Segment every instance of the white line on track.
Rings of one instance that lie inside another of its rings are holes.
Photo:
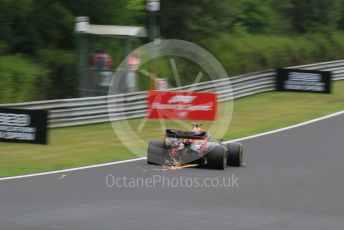
[[[107,163],[92,165],[79,167],[61,170],[45,172],[32,174],[23,175],[17,176],[0,178],[0,181],[16,179],[31,177],[38,176],[61,173],[74,171],[86,169],[101,167],[119,164],[125,163],[142,160],[146,159],[146,157],[142,157],[140,158],[130,159],[128,160],[118,161]]]
[[[45,175],[56,174],[74,171],[93,168],[101,167],[126,163],[142,160],[146,159],[146,157],[140,157],[142,158],[138,158],[126,160],[107,163],[80,167],[61,170],[31,174],[9,177],[0,178],[0,181],[10,180],[17,179],[32,177]],[[320,121],[327,119],[344,114],[344,110],[339,112],[338,112],[328,115],[314,119],[294,125],[274,130],[258,134],[232,140],[223,143],[226,143],[236,141],[241,141],[255,138],[280,132],[299,127],[314,123]]]
[[[327,119],[344,114],[344,110],[339,112],[338,112],[321,117],[307,121],[293,125],[286,127],[270,131],[258,134],[245,137],[232,140],[224,142],[225,143],[227,143],[235,141],[241,141],[249,139],[257,138],[263,136],[272,134],[284,131],[295,128],[303,126],[310,124]]]

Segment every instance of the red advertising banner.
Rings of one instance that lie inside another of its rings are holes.
[[[148,104],[148,118],[153,119],[171,119],[204,120],[215,120],[217,111],[217,93],[174,92],[170,91],[157,91],[149,91]]]

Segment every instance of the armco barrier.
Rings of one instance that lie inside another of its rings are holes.
[[[146,103],[147,96],[145,92],[138,92],[122,95],[104,96],[70,99],[64,99],[43,101],[9,104],[1,104],[0,107],[9,107],[31,109],[45,109],[49,110],[49,127],[63,127],[104,122],[111,120],[117,120],[133,118],[137,118],[145,116],[147,110]],[[174,90],[190,90],[206,92],[216,91],[219,95],[219,101],[227,101],[233,99],[268,91],[275,90],[275,71],[269,70],[247,74],[230,78],[231,82],[232,90],[228,87],[228,81],[221,79],[209,82],[205,82],[174,88]],[[344,79],[344,59],[335,61],[290,67],[297,68],[332,71],[333,80],[340,80]],[[122,101],[123,96],[125,96],[125,106],[114,103],[108,108],[107,104],[110,102]],[[111,111],[111,118],[108,114],[108,109]]]

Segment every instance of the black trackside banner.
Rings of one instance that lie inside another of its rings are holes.
[[[47,118],[48,112],[44,110],[30,110],[7,108],[0,108],[0,142],[15,142],[24,143],[43,144],[47,144]]]
[[[281,68],[277,70],[277,77],[276,81],[277,87],[277,91],[295,91],[306,92],[327,93],[331,93],[331,72],[327,71],[304,70],[296,69],[287,69]]]

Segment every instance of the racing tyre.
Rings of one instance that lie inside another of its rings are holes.
[[[243,158],[243,153],[242,144],[238,142],[232,142],[227,144],[228,154],[227,161],[227,165],[230,166],[238,167],[242,166]]]
[[[165,145],[163,141],[150,141],[148,145],[147,158],[147,162],[148,164],[159,165],[163,165],[165,161],[165,155],[166,149]]]
[[[221,170],[224,170],[226,166],[226,158],[227,160],[225,149],[221,146],[219,145],[215,145],[207,155],[207,163],[209,167],[209,168]]]

